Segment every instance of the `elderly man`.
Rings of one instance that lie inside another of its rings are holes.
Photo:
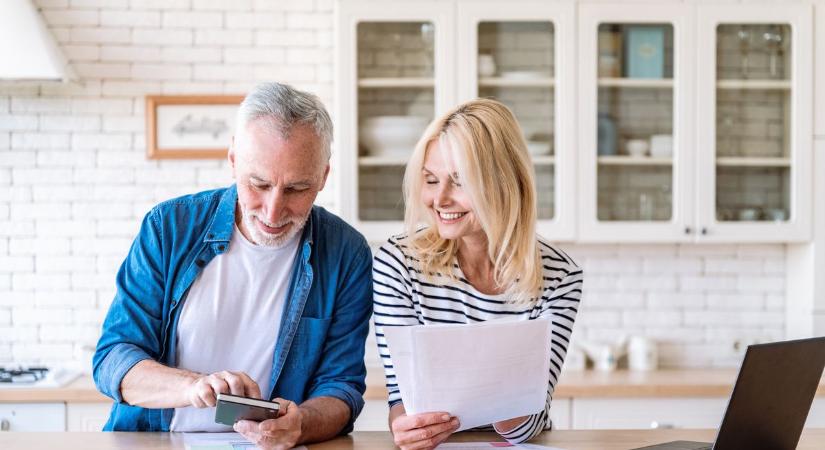
[[[260,422],[240,421],[233,428],[263,448],[288,448],[297,444],[324,440],[349,431],[363,406],[365,370],[363,355],[371,308],[371,252],[363,237],[339,218],[312,204],[328,177],[332,125],[327,112],[316,97],[278,83],[256,86],[239,108],[237,128],[228,157],[236,184],[227,188],[193,194],[163,202],[149,212],[116,278],[117,292],[104,323],[93,362],[94,378],[99,390],[116,401],[104,430],[187,431],[232,431],[213,421],[217,393],[272,399],[281,403],[281,417]]]

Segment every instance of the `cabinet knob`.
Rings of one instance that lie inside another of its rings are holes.
[[[701,232],[702,235],[707,235],[708,233],[708,231],[706,227],[702,227],[700,232]]]
[[[8,419],[3,419],[1,420],[0,421],[0,431],[9,431],[10,429],[10,423]]]
[[[691,234],[692,232],[692,231],[691,227],[687,226],[684,229],[684,233],[687,234]]]

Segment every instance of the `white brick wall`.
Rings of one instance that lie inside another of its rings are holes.
[[[784,245],[570,245],[566,250],[585,268],[585,282],[582,311],[575,332],[575,340],[610,340],[622,335],[642,335],[656,340],[660,346],[661,363],[665,366],[734,366],[738,364],[742,353],[734,347],[780,339],[784,336],[784,288]]]
[[[228,167],[223,161],[146,161],[144,154],[144,96],[150,94],[238,94],[259,81],[277,79],[317,93],[333,111],[333,0],[36,0],[57,41],[83,81],[79,84],[0,83],[0,362],[73,362],[88,370],[88,357],[113,294],[115,274],[148,208],[166,198],[231,183]],[[584,304],[576,331],[577,338],[609,339],[623,333],[643,334],[660,340],[663,364],[674,366],[735,365],[734,343],[781,338],[784,320],[784,246],[648,245],[576,245],[567,249],[586,269]],[[319,202],[335,211],[335,185],[328,185]]]

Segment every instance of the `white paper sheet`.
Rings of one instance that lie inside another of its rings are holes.
[[[190,450],[254,450],[258,448],[239,433],[231,432],[226,433],[183,433],[185,449]],[[306,450],[306,446],[294,447],[294,450]]]
[[[545,446],[534,444],[522,444],[512,445],[505,442],[465,442],[463,443],[444,443],[439,445],[435,450],[488,450],[498,448],[507,448],[521,450],[564,450],[560,448]]]
[[[404,405],[408,414],[435,411],[445,411],[458,417],[461,423],[459,431],[499,421],[536,413],[544,409],[549,379],[551,326],[552,322],[548,319],[531,320],[497,320],[473,324],[388,327],[384,329]]]

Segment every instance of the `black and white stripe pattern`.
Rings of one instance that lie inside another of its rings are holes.
[[[505,317],[521,317],[526,320],[550,316],[553,322],[550,362],[550,378],[544,410],[527,418],[523,423],[508,432],[499,434],[512,443],[523,442],[552,427],[549,415],[553,391],[561,370],[579,306],[582,289],[583,272],[567,254],[553,247],[542,239],[538,239],[543,266],[544,290],[540,299],[532,305],[516,305],[506,302],[506,295],[482,295],[463,278],[457,265],[452,266],[458,281],[439,274],[427,281],[423,279],[418,261],[407,246],[401,242],[401,235],[388,240],[375,255],[373,264],[374,318],[376,338],[385,371],[390,407],[401,401],[390,354],[384,335],[384,327],[449,323],[458,324],[479,322]]]

